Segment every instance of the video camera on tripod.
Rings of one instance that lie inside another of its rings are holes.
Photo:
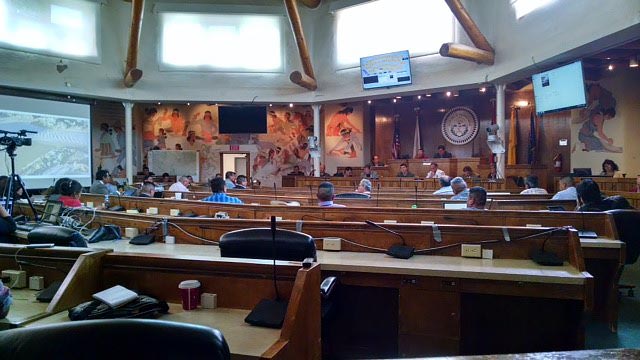
[[[32,139],[27,137],[28,132],[34,134],[38,133],[34,131],[22,130],[15,132],[3,130],[0,130],[0,134],[2,134],[2,137],[0,137],[0,144],[8,147],[31,146],[32,144]],[[16,136],[9,136],[14,135]]]

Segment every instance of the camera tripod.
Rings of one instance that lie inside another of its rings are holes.
[[[30,198],[24,185],[24,183],[19,175],[15,173],[15,159],[16,155],[15,151],[17,146],[15,139],[11,139],[5,135],[2,142],[6,147],[6,151],[11,160],[11,173],[9,176],[0,202],[5,208],[9,214],[13,215],[14,204],[16,200],[15,197],[16,190],[22,189],[23,194],[27,194],[27,201],[36,221],[38,220],[37,212]],[[9,139],[13,141],[7,141],[6,139]]]

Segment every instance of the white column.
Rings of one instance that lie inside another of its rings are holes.
[[[312,105],[314,120],[314,130],[313,135],[318,139],[317,141],[320,149],[321,148],[320,143],[321,145],[320,136],[320,113],[321,105]],[[313,176],[318,177],[320,176],[320,156],[312,158],[313,164],[314,172]]]
[[[499,127],[497,134],[505,143],[504,145],[507,146],[505,135],[505,94],[506,84],[496,84],[496,100],[495,104],[496,108],[496,123]],[[505,161],[506,157],[505,153],[496,155],[496,166],[497,176],[500,180],[505,178]]]
[[[125,109],[125,147],[126,151],[125,156],[125,161],[126,175],[128,184],[132,184],[133,182],[133,128],[132,111],[134,104],[130,102],[122,102]]]

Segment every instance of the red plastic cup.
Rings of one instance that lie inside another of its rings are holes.
[[[196,309],[199,304],[200,300],[200,282],[196,280],[185,280],[180,283],[179,287],[181,294],[182,306],[184,310],[192,310]]]

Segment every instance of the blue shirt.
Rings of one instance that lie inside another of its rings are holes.
[[[470,190],[466,189],[450,198],[452,199],[450,200],[467,200],[469,195],[469,191]]]
[[[551,200],[575,200],[577,199],[577,195],[576,188],[574,187],[570,187],[566,189],[561,191],[560,191],[553,196]]]
[[[215,193],[210,196],[201,200],[207,202],[226,203],[243,204],[243,202],[239,199],[238,198],[229,196],[225,193]]]
[[[225,179],[225,184],[227,188],[227,189],[231,189],[235,188],[235,183],[229,179]]]
[[[318,203],[318,206],[325,207],[346,207],[345,205],[339,204],[334,204],[334,202],[332,201],[322,201]]]

